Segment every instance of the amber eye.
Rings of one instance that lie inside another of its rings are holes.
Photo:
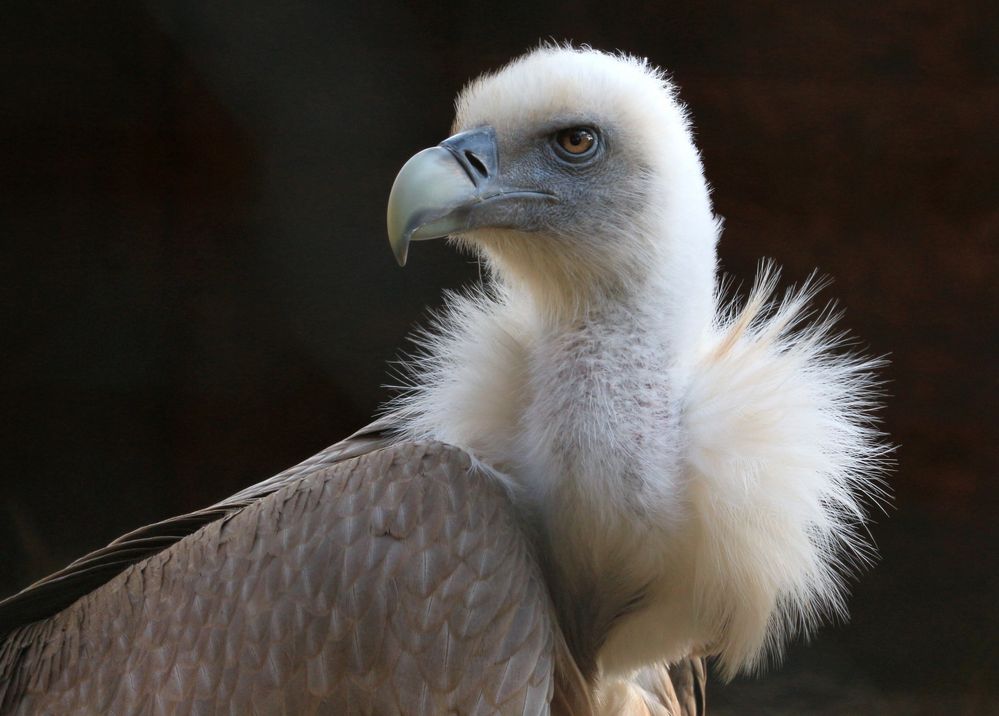
[[[567,158],[583,158],[593,151],[597,143],[597,138],[594,131],[584,127],[576,127],[559,131],[554,138],[557,146]]]

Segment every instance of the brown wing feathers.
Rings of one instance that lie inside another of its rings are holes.
[[[16,628],[0,649],[0,713],[219,713],[546,713],[552,694],[556,630],[545,586],[502,489],[472,469],[466,454],[443,445],[408,443],[313,470],[136,564],[51,618]]]

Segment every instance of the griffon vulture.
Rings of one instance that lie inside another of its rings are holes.
[[[0,713],[526,714],[571,713],[695,714],[704,712],[704,657],[713,657],[722,678],[761,667],[793,635],[844,611],[843,574],[871,553],[864,536],[865,504],[880,495],[878,473],[884,449],[871,420],[874,362],[834,351],[842,341],[827,313],[808,318],[814,283],[777,297],[775,271],[766,267],[741,308],[720,298],[715,249],[719,231],[685,109],[663,74],[638,58],[547,45],[470,84],[459,96],[453,136],[407,161],[389,197],[388,231],[399,264],[405,263],[410,241],[447,236],[479,257],[488,271],[484,286],[451,298],[410,365],[408,386],[373,425],[309,460],[207,509],[137,530],[0,604]]]

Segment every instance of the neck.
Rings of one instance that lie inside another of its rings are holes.
[[[542,540],[547,546],[549,579],[562,587],[556,602],[569,645],[586,675],[594,674],[598,651],[618,618],[641,601],[650,575],[656,574],[662,555],[643,546],[656,535],[675,529],[680,511],[677,501],[679,472],[678,358],[655,308],[630,297],[589,310],[588,315],[537,336],[529,363],[530,400],[523,415],[517,454],[531,456],[524,477],[537,515]]]
[[[702,212],[690,212],[685,221],[653,216],[651,220],[635,226],[632,235],[614,235],[607,240],[631,245],[630,253],[614,255],[594,250],[587,241],[569,237],[496,230],[477,234],[474,244],[483,255],[490,273],[514,296],[546,331],[560,332],[617,312],[628,313],[660,327],[669,338],[670,348],[679,355],[690,351],[714,318],[715,247],[718,228],[707,204]],[[663,229],[652,230],[650,226],[672,226],[671,235],[659,236]]]
[[[565,587],[566,602],[558,606],[575,653],[592,667],[598,650],[620,613],[641,600],[650,575],[658,574],[664,554],[647,546],[669,542],[656,536],[675,532],[680,520],[680,409],[689,364],[714,315],[714,221],[700,251],[670,254],[664,250],[614,274],[628,277],[622,281],[599,280],[598,263],[577,262],[573,271],[547,256],[543,262],[510,266],[510,253],[503,252],[496,271],[536,325],[528,366],[528,404],[521,418],[520,443],[514,453],[530,456],[525,483],[531,488],[557,581]],[[646,245],[670,246],[666,240]]]

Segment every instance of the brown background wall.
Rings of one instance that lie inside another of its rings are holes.
[[[826,294],[847,308],[847,322],[874,354],[891,353],[886,428],[898,444],[897,508],[873,526],[883,562],[856,584],[851,625],[825,628],[814,646],[794,646],[784,670],[767,680],[712,688],[712,703],[723,713],[838,713],[893,706],[904,713],[999,713],[999,550],[996,430],[996,242],[999,237],[999,14],[995,3],[846,2],[758,3],[432,2],[278,3],[39,3],[6,9],[0,32],[0,237],[0,417],[0,593],[8,593],[135,526],[209,503],[291,464],[365,423],[384,394],[385,362],[397,354],[408,328],[438,301],[439,290],[473,280],[477,270],[441,244],[420,245],[406,271],[395,268],[383,234],[384,202],[395,171],[412,152],[445,136],[453,94],[468,79],[550,36],[643,54],[670,69],[693,113],[719,212],[728,221],[720,252],[723,269],[748,282],[759,257],[776,258],[789,280],[800,280],[816,267],[837,280]]]

